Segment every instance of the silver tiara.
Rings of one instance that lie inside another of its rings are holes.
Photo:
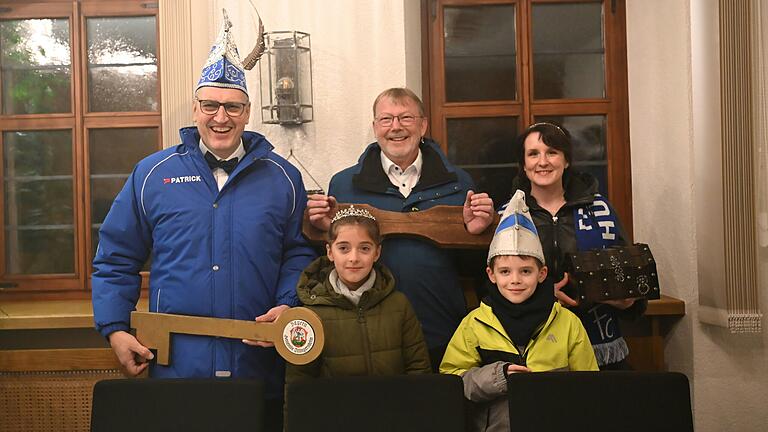
[[[552,123],[546,122],[539,122],[531,125],[527,128],[529,130],[535,128],[533,127],[542,126],[548,126],[553,127],[558,130],[561,134],[565,136],[565,132],[557,125]]]
[[[350,217],[363,217],[368,218],[375,221],[375,217],[368,211],[369,210],[356,208],[353,205],[349,207],[342,210],[338,211],[332,219],[331,224],[343,218]]]

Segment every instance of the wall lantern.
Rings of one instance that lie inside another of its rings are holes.
[[[260,62],[261,100],[262,122],[267,124],[298,125],[313,120],[311,72],[310,34],[297,31],[275,31],[264,33],[266,50]]]

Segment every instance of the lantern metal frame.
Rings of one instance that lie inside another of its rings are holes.
[[[260,62],[261,104],[262,122],[268,124],[297,125],[313,121],[312,90],[311,46],[310,34],[298,31],[274,31],[264,33],[264,38],[266,50]]]

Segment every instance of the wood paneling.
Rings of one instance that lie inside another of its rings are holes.
[[[120,364],[111,348],[85,348],[79,349],[0,350],[0,372],[26,372],[49,371],[94,370],[114,370],[120,368]]]

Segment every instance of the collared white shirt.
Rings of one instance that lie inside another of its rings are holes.
[[[381,151],[381,163],[384,171],[390,180],[399,190],[404,197],[408,197],[419,180],[421,172],[423,159],[421,150],[419,149],[416,160],[410,166],[403,170],[393,162]]]
[[[226,182],[229,176],[224,170],[220,168],[212,169],[212,173],[217,182],[218,190],[221,190]],[[234,158],[238,158],[242,161],[243,156],[245,155],[245,151],[243,143],[241,138],[239,145],[235,151],[226,159],[221,159],[216,156],[217,160],[229,160]],[[203,155],[210,151],[205,145],[201,139],[199,143],[199,148]]]

